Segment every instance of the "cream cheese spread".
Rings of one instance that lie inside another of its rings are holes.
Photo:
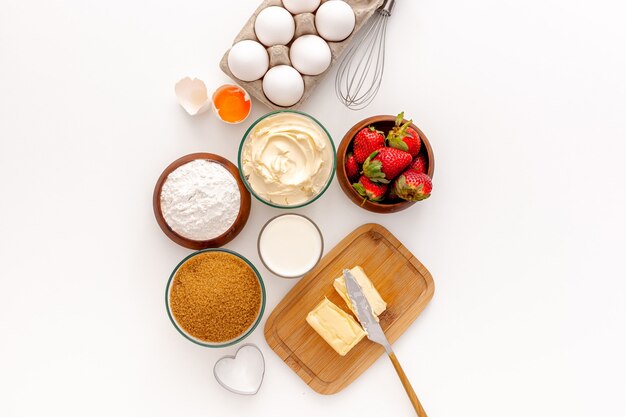
[[[267,117],[254,126],[243,145],[241,160],[243,173],[249,185],[257,196],[271,203],[284,206],[294,206],[306,203],[321,193],[330,180],[334,162],[333,148],[329,137],[320,125],[310,118],[302,114],[290,112],[282,112]]]

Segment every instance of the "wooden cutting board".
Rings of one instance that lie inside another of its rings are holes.
[[[267,320],[265,327],[265,336],[269,346],[312,388],[320,394],[334,394],[346,387],[374,363],[385,352],[382,347],[365,338],[344,357],[337,354],[305,321],[307,314],[325,297],[349,313],[351,312],[332,286],[333,280],[341,274],[343,269],[361,265],[388,305],[387,309],[380,317],[381,325],[391,343],[397,340],[422,311],[433,296],[434,284],[430,273],[388,230],[377,224],[365,224],[352,232],[327,254],[313,270],[301,279],[276,307]]]

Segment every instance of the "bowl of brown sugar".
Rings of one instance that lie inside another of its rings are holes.
[[[239,342],[252,333],[260,321],[265,307],[265,289],[261,276],[254,266],[244,257],[235,252],[224,249],[206,249],[194,253],[183,259],[172,272],[166,287],[166,306],[168,315],[175,328],[187,339],[202,346],[214,348],[229,346]]]

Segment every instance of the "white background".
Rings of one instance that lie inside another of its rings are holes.
[[[625,223],[626,75],[624,8],[622,1],[399,0],[388,30],[388,63],[383,89],[372,106],[362,112],[347,112],[333,95],[333,70],[302,109],[322,120],[338,143],[347,129],[366,116],[405,110],[428,135],[437,155],[433,197],[398,215],[377,215],[363,211],[344,196],[335,181],[321,200],[302,210],[321,226],[328,249],[363,222],[378,222],[393,232],[433,273],[437,289],[430,305],[394,347],[430,416],[624,416],[626,329]],[[246,398],[225,392],[211,377],[213,362],[235,349],[209,350],[188,342],[175,331],[164,312],[164,286],[173,267],[189,252],[164,237],[153,218],[151,202],[153,185],[166,164],[195,150],[218,153],[234,161],[239,141],[248,124],[227,127],[209,113],[192,119],[177,104],[172,91],[176,80],[188,75],[202,77],[211,89],[229,80],[217,68],[221,56],[258,3],[254,0],[165,2],[1,1],[0,13],[0,415],[13,417],[50,415],[77,416],[306,416],[411,415],[412,410],[389,362],[382,358],[345,391],[330,397],[314,393],[266,346],[260,326],[248,340],[261,346],[267,361],[266,379],[258,395]],[[295,283],[270,275],[259,262],[254,243],[263,223],[278,212],[253,200],[251,219],[240,236],[226,247],[246,255],[259,266],[268,288],[268,313]],[[250,121],[267,111],[257,102]]]

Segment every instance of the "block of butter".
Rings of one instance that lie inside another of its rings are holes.
[[[326,298],[323,299],[312,311],[308,313],[306,320],[311,326],[339,355],[344,356],[360,341],[366,336],[365,332],[352,316],[348,314]]]
[[[360,286],[372,309],[374,316],[377,317],[386,310],[387,303],[382,298],[370,280],[365,273],[362,267],[356,266],[350,270],[353,275]],[[352,304],[348,295],[344,278],[343,275],[334,280],[334,288],[344,300],[349,308],[353,311],[355,315],[357,314],[356,310]]]

